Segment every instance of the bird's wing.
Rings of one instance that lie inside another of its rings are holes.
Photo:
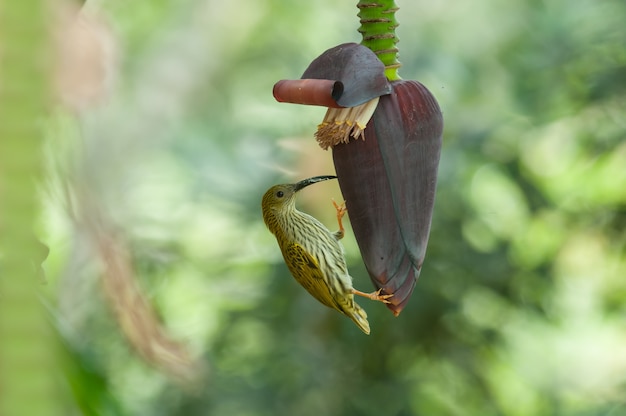
[[[343,310],[331,294],[318,263],[315,258],[311,255],[300,245],[296,243],[292,243],[285,247],[285,258],[288,259],[287,264],[289,269],[294,277],[312,296],[325,305],[343,312]]]

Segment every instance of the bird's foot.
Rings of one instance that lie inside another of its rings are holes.
[[[354,289],[352,289],[352,293],[359,296],[366,297],[372,300],[377,301],[388,304],[391,303],[388,299],[394,296],[393,294],[381,294],[382,288],[378,290],[378,291],[370,293],[361,292],[361,291]]]
[[[334,234],[337,239],[338,240],[342,238],[343,238],[344,234],[345,231],[342,223],[342,219],[345,214],[347,211],[347,209],[345,205],[345,201],[340,204],[337,204],[333,199],[332,202],[334,207],[335,207],[337,214],[337,219],[339,227],[339,230],[336,232]]]

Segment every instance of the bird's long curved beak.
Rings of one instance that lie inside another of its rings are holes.
[[[338,178],[335,176],[329,175],[325,175],[323,176],[319,176],[313,177],[300,181],[295,184],[295,192],[297,192],[302,189],[312,184],[319,182]]]

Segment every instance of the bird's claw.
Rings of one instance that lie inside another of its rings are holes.
[[[370,293],[366,293],[353,289],[353,294],[369,298],[370,299],[375,301],[379,301],[386,304],[390,304],[391,303],[388,299],[394,296],[393,294],[381,294],[382,288],[378,290],[378,291]]]
[[[332,199],[332,203],[335,208],[337,212],[337,216],[338,220],[341,220],[347,211],[346,204],[345,206],[345,201],[340,204],[337,204],[334,199]]]
[[[342,219],[345,214],[347,211],[347,209],[345,205],[345,201],[340,204],[338,204],[333,200],[335,199],[331,199],[332,203],[336,210],[337,214],[337,219],[339,227],[339,230],[335,233],[335,237],[339,240],[339,239],[343,238],[344,232],[345,231],[342,223]]]
[[[388,299],[394,296],[394,294],[381,294],[382,288],[377,291],[370,294],[370,299],[377,301],[379,301],[386,304],[390,304],[391,303]]]

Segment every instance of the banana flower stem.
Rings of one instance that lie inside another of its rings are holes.
[[[399,26],[395,18],[395,13],[398,9],[394,0],[360,0],[357,5],[359,11],[358,15],[361,25],[358,30],[362,35],[362,40],[361,44],[367,47],[375,53],[385,66],[385,75],[388,80],[392,81],[401,79],[398,74],[398,69],[402,64],[397,60],[398,50],[396,46],[399,40],[394,31]]]

